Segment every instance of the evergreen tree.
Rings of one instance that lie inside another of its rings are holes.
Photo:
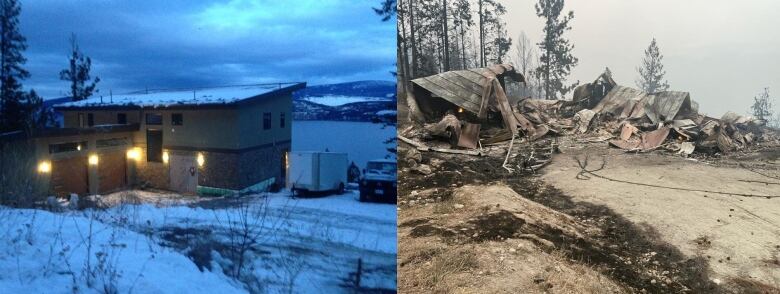
[[[538,44],[540,49],[540,63],[537,69],[537,73],[543,84],[546,99],[556,99],[560,96],[561,98],[571,90],[577,86],[578,82],[565,86],[567,77],[570,73],[572,68],[578,64],[578,59],[572,55],[573,46],[568,39],[564,38],[563,35],[566,31],[571,30],[569,23],[574,17],[573,11],[569,11],[566,15],[560,16],[564,6],[564,0],[540,0],[535,6],[537,16],[545,19],[544,33],[543,40]]]
[[[101,80],[97,76],[90,84],[86,84],[90,81],[91,58],[85,56],[80,51],[77,43],[75,34],[72,34],[70,41],[71,43],[71,55],[69,61],[69,68],[65,69],[60,72],[60,80],[71,81],[71,96],[73,101],[77,101],[85,99],[92,95],[95,90],[96,84]]]
[[[25,94],[22,90],[21,80],[29,77],[29,72],[21,67],[27,60],[21,53],[27,48],[26,39],[21,34],[19,30],[19,16],[21,9],[19,2],[16,0],[0,0],[0,83],[0,132],[27,129],[29,121],[26,109],[25,100]]]
[[[636,68],[639,76],[636,82],[636,86],[648,93],[655,93],[665,91],[669,89],[668,81],[665,81],[663,78],[666,73],[663,67],[662,61],[663,57],[660,52],[655,38],[654,37],[645,52],[645,56],[642,63],[642,66]]]
[[[374,12],[382,17],[382,21],[387,21],[395,15],[396,15],[397,11],[397,5],[396,0],[384,0],[380,3],[380,7],[376,8],[373,8]]]

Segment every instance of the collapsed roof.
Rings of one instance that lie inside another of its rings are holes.
[[[698,104],[691,99],[689,92],[666,91],[653,94],[649,94],[634,88],[622,86],[616,86],[610,90],[592,110],[597,113],[604,114],[609,114],[618,119],[640,119],[646,116],[651,122],[655,124],[677,120],[688,119],[694,119],[698,114]]]
[[[508,77],[518,82],[525,82],[523,75],[517,72],[511,64],[498,64],[490,67],[451,71],[412,80],[413,88],[408,100],[412,118],[422,123],[441,119],[447,111],[459,111],[464,110],[482,119],[486,118],[488,111],[500,112],[506,126],[516,133],[518,124],[525,125],[523,121],[518,121],[513,112],[503,88],[503,78]]]

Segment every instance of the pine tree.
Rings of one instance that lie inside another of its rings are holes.
[[[26,60],[22,53],[27,47],[25,37],[19,32],[19,16],[21,9],[19,2],[15,0],[0,0],[0,81],[3,85],[0,85],[0,131],[7,131],[27,129],[29,121],[25,103],[25,94],[22,90],[21,80],[29,77],[29,72],[22,67]]]
[[[663,79],[666,73],[663,67],[662,61],[663,57],[660,52],[655,38],[654,37],[645,52],[645,56],[642,63],[642,66],[636,68],[639,76],[636,82],[637,87],[648,93],[655,93],[665,91],[669,89],[669,83]]]
[[[73,101],[77,101],[85,99],[92,95],[93,91],[95,91],[96,84],[101,80],[97,76],[90,84],[86,84],[90,81],[91,58],[85,56],[80,51],[77,43],[75,34],[72,34],[70,41],[71,43],[71,55],[69,59],[69,68],[65,69],[60,72],[60,80],[71,81],[71,96]]]
[[[537,69],[537,73],[543,84],[546,99],[558,99],[558,93],[562,97],[577,86],[578,82],[565,86],[567,77],[570,73],[572,68],[578,64],[578,59],[572,55],[573,46],[568,39],[564,38],[563,35],[566,31],[571,30],[569,23],[574,17],[573,11],[569,11],[566,15],[560,16],[564,6],[564,0],[540,0],[535,6],[537,16],[545,19],[544,33],[543,40],[538,44],[540,48],[540,63]]]

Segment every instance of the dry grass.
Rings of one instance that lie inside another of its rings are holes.
[[[433,257],[430,264],[429,275],[423,281],[425,286],[429,288],[435,288],[440,285],[445,285],[451,275],[467,271],[474,268],[478,267],[478,262],[476,254],[472,250],[468,250],[461,248],[455,248],[455,250],[451,250],[445,251],[440,254]]]
[[[452,293],[463,280],[455,277],[479,267],[479,262],[475,251],[461,247],[446,247],[436,242],[414,242],[404,249],[409,255],[402,260],[398,265],[408,269],[399,272],[399,281],[403,284],[402,288],[411,293]]]

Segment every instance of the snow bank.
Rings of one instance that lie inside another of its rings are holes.
[[[86,212],[55,214],[45,211],[1,208],[0,214],[3,221],[0,231],[0,293],[73,293],[76,289],[80,292],[102,292],[106,285],[114,286],[119,293],[193,293],[204,292],[227,293],[244,293],[241,287],[219,272],[202,272],[185,256],[170,249],[161,247],[147,237],[116,225],[108,225],[96,220],[102,215]],[[92,287],[88,287],[87,276],[91,279]],[[90,224],[92,235],[90,243]]]

